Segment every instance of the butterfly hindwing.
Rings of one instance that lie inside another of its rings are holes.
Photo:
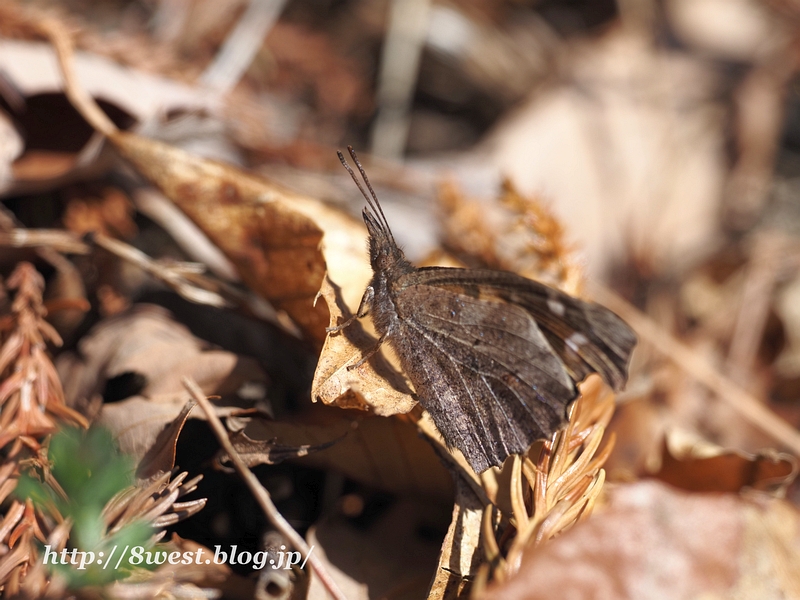
[[[439,290],[453,290],[485,300],[495,299],[522,308],[532,316],[554,351],[565,366],[575,382],[581,381],[592,372],[597,372],[616,390],[622,389],[627,377],[627,366],[637,338],[628,325],[612,312],[602,306],[577,299],[547,286],[512,273],[478,269],[470,270],[433,267],[419,269],[417,273],[418,285],[430,285]]]

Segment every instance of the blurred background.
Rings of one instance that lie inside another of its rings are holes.
[[[797,140],[796,47],[797,5],[790,1],[647,0],[579,1],[472,0],[453,3],[425,1],[172,0],[127,2],[33,1],[24,4],[45,8],[69,20],[84,50],[153,76],[140,86],[122,85],[99,67],[81,80],[94,95],[112,105],[119,122],[168,134],[162,128],[180,112],[205,110],[206,130],[191,132],[214,146],[205,150],[252,165],[278,163],[312,171],[335,162],[329,149],[349,144],[396,164],[405,160],[417,170],[403,183],[424,191],[431,174],[453,173],[465,190],[478,195],[491,195],[504,175],[523,193],[537,194],[553,207],[582,249],[591,273],[606,276],[615,264],[630,262],[647,275],[677,272],[755,226],[792,227],[792,182]],[[28,120],[35,105],[52,115],[58,112],[43,74],[26,58],[12,53],[8,44],[3,67],[21,94],[28,96]],[[17,36],[11,1],[2,26],[9,37]],[[24,150],[35,150],[43,131],[27,130]],[[63,141],[78,149],[81,135],[63,135]],[[214,122],[226,131],[213,133]]]

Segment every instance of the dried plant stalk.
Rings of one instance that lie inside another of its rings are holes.
[[[571,405],[568,425],[540,447],[535,446],[527,457],[514,457],[508,491],[511,502],[511,515],[500,515],[507,526],[502,532],[501,540],[497,539],[496,508],[490,504],[484,512],[484,550],[489,564],[494,565],[492,577],[502,581],[518,571],[523,551],[530,547],[540,545],[589,515],[603,487],[605,472],[602,468],[614,445],[612,437],[598,453],[606,429],[614,410],[614,395],[598,376],[594,375],[581,385],[582,395]],[[489,574],[487,568],[476,583],[476,590],[481,589]]]
[[[67,406],[61,384],[53,364],[46,352],[47,341],[59,346],[62,342],[60,336],[44,318],[46,311],[43,305],[42,294],[44,287],[44,279],[29,262],[21,262],[7,279],[7,288],[15,293],[10,310],[10,314],[0,317],[0,331],[3,341],[0,351],[0,441],[0,449],[13,441],[19,440],[34,448],[39,447],[35,439],[56,431],[59,419],[85,427],[89,424],[82,415]]]

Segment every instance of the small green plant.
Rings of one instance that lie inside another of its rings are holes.
[[[153,530],[147,522],[135,521],[110,532],[103,510],[112,497],[134,484],[134,464],[131,458],[120,453],[110,433],[102,428],[94,427],[88,430],[67,428],[54,435],[49,444],[50,477],[43,473],[27,473],[22,475],[15,492],[20,499],[30,498],[41,511],[59,520],[68,518],[72,523],[69,540],[70,547],[59,551],[46,545],[41,550],[42,560],[65,578],[71,588],[102,585],[124,578],[135,568],[129,561],[131,550],[136,547],[149,548]]]

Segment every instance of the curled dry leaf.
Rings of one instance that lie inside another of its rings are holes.
[[[320,356],[312,385],[312,397],[328,404],[334,404],[343,408],[369,409],[377,414],[385,416],[409,412],[416,404],[407,380],[403,374],[386,359],[386,355],[379,353],[356,368],[351,369],[377,342],[377,338],[367,333],[361,322],[355,322],[343,330],[327,337]],[[332,326],[349,317],[334,284],[326,277],[320,293],[330,308]]]
[[[128,312],[103,320],[81,339],[76,353],[66,353],[58,357],[57,366],[70,403],[102,393],[110,379],[125,376],[134,381],[127,396],[120,390],[117,400],[136,395],[151,397],[182,391],[181,377],[194,376],[207,394],[225,395],[236,391],[243,382],[252,380],[265,381],[265,376],[255,360],[212,348],[205,342],[193,336],[186,327],[173,320],[170,312],[156,305],[140,304]]]
[[[137,477],[146,478],[154,475],[159,472],[170,472],[175,465],[175,459],[177,447],[177,441],[189,415],[196,403],[191,400],[186,402],[180,413],[162,429],[137,466]]]
[[[797,460],[793,456],[768,449],[755,454],[722,448],[709,443],[691,439],[674,431],[664,440],[661,466],[655,477],[664,482],[688,491],[725,492],[737,492],[744,488],[749,488],[771,492],[781,496],[796,477],[798,469]]]
[[[480,600],[498,599],[509,600],[557,598],[648,598],[657,591],[658,597],[666,600],[684,598],[765,598],[796,597],[800,596],[800,576],[795,566],[800,558],[797,548],[800,541],[800,515],[796,507],[782,500],[761,496],[746,499],[732,494],[685,493],[653,481],[619,486],[610,491],[609,504],[606,508],[543,547],[531,547],[523,556],[518,574],[504,583],[491,586],[479,596]]]
[[[460,476],[456,480],[456,499],[450,525],[442,545],[437,567],[428,595],[428,600],[449,600],[468,596],[472,582],[483,559],[480,550],[480,544],[482,532],[482,518],[484,503]]]
[[[312,397],[341,407],[369,409],[383,416],[407,412],[416,404],[403,378],[381,356],[351,372],[346,367],[357,362],[373,341],[355,331],[346,335],[326,336],[325,327],[336,322],[346,307],[356,307],[371,275],[364,244],[365,230],[351,218],[313,199],[290,192],[265,179],[224,164],[199,158],[167,145],[126,133],[116,133],[111,139],[122,153],[138,170],[152,181],[196,223],[236,266],[245,283],[288,314],[312,340],[325,341],[312,387]],[[325,303],[316,302],[320,293]]]
[[[153,183],[197,224],[234,264],[245,283],[291,317],[311,339],[321,342],[324,338],[328,317],[326,305],[313,305],[327,266],[320,247],[324,231],[297,206],[311,201],[299,198],[266,180],[226,164],[201,158],[172,146],[135,135],[118,131],[109,138],[121,154],[144,176]]]
[[[254,440],[250,438],[242,431],[237,431],[230,434],[230,439],[233,446],[246,465],[251,468],[258,465],[267,464],[277,464],[289,459],[303,457],[330,447],[341,440],[344,436],[323,444],[313,445],[305,444],[298,446],[291,446],[279,444],[277,439],[265,440]],[[220,451],[216,458],[216,464],[221,467],[231,462],[230,458],[224,451]]]
[[[339,441],[329,447],[302,458],[304,465],[337,471],[354,480],[388,492],[423,496],[445,502],[452,501],[452,482],[430,445],[421,439],[415,426],[401,418],[386,419],[355,411],[334,410],[320,407],[290,421],[277,421],[253,418],[243,431],[252,440],[268,440],[277,439],[286,446],[321,445],[339,437]]]
[[[104,320],[82,338],[77,351],[60,355],[56,363],[71,403],[92,402],[101,394],[116,394],[115,402],[105,402],[98,421],[113,431],[123,451],[140,459],[150,452],[158,452],[153,447],[165,426],[173,422],[181,413],[188,398],[180,382],[183,376],[195,377],[206,393],[220,395],[233,406],[219,406],[220,414],[228,414],[243,407],[242,402],[230,398],[245,382],[265,382],[266,377],[254,359],[215,349],[192,335],[184,326],[172,320],[170,313],[159,306],[141,304],[123,314]],[[167,440],[164,451],[169,453]]]

